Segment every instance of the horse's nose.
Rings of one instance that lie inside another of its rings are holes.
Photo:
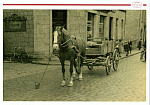
[[[59,48],[58,44],[53,44],[53,50],[58,50]]]

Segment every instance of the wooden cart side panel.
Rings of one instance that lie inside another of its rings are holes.
[[[86,48],[86,54],[99,54],[99,48]]]
[[[93,54],[91,55],[95,54],[99,54],[104,55],[106,54],[114,51],[116,45],[116,41],[102,41],[102,44],[96,44],[92,45],[95,47],[93,48],[86,48],[86,54]]]
[[[108,52],[111,52],[112,50],[112,41],[108,41]]]
[[[99,44],[95,44],[94,47],[95,48],[86,48],[86,54],[101,54],[101,46],[103,45]]]
[[[107,41],[103,41],[102,44],[102,53],[103,55],[107,53]]]

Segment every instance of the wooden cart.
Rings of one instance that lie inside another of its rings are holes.
[[[89,70],[92,70],[93,68],[93,66],[105,66],[106,68],[106,72],[108,76],[110,74],[111,66],[113,66],[113,69],[116,71],[118,67],[119,61],[119,52],[116,46],[116,42],[114,41],[102,41],[102,43],[100,44],[94,43],[96,44],[91,44],[93,45],[87,48],[86,49],[86,57],[84,59],[84,63],[82,64],[87,66]]]

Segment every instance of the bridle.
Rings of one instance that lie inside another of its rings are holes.
[[[57,43],[59,42],[55,43],[52,44],[58,44],[62,47],[64,48],[68,46],[68,42],[70,41],[74,42],[72,40],[72,38],[69,38],[68,40],[62,43]],[[65,40],[64,35],[61,31],[61,34],[59,35],[63,35],[63,38],[63,40],[64,38]],[[58,31],[57,30],[57,32],[58,32]]]
[[[61,44],[59,45],[62,47],[66,47],[67,46],[69,41],[73,41],[72,40],[70,37],[69,39]],[[62,33],[62,32],[61,31],[61,33]],[[63,36],[64,38],[64,35]],[[65,46],[65,44],[66,44],[66,45]]]

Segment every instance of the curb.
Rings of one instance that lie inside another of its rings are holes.
[[[137,54],[141,52],[138,52],[124,57],[121,57],[120,60],[126,58]]]
[[[39,62],[34,61],[33,60],[31,64],[35,64],[46,65],[60,65],[60,63],[50,63],[51,61],[48,63],[49,62],[45,63]]]
[[[33,60],[31,64],[35,64],[46,65],[62,65],[60,63],[56,63],[52,61],[51,60],[48,64],[48,62],[46,63],[38,62],[34,61]],[[138,52],[127,56],[121,57],[120,60],[126,58],[137,54],[141,52]],[[69,63],[65,64],[65,65],[69,66]],[[58,61],[57,60],[57,62],[58,62]],[[52,62],[53,62],[53,63],[52,64]]]

